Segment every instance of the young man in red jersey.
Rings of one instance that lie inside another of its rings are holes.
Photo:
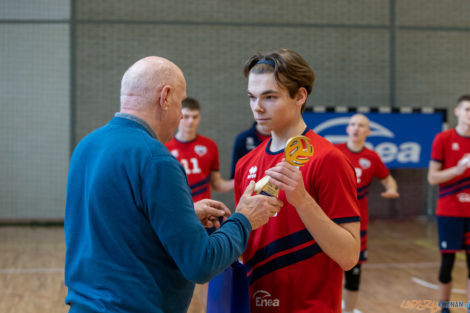
[[[233,189],[233,179],[229,180],[222,179],[219,169],[219,157],[217,145],[212,139],[198,134],[197,131],[201,119],[200,106],[199,102],[193,98],[186,98],[182,104],[182,117],[175,137],[165,145],[172,155],[182,164],[185,169],[194,202],[204,199],[211,199],[211,188],[218,192],[225,192]]]
[[[346,156],[350,160],[356,171],[357,185],[357,195],[361,216],[361,225],[360,229],[361,233],[361,250],[358,263],[350,270],[345,272],[345,288],[343,296],[344,304],[344,313],[352,313],[357,303],[361,272],[361,264],[367,260],[367,237],[368,215],[368,194],[370,185],[374,177],[378,178],[386,190],[380,194],[382,197],[390,199],[399,197],[396,181],[390,174],[388,170],[376,152],[364,146],[366,139],[370,133],[369,120],[364,114],[355,114],[350,119],[346,131],[348,135],[347,143],[339,144],[337,146]]]
[[[283,312],[341,312],[341,295],[343,270],[349,270],[355,265],[359,256],[360,238],[359,211],[356,195],[356,185],[354,171],[350,163],[342,153],[326,140],[308,129],[301,115],[314,82],[314,73],[304,59],[292,50],[283,49],[265,54],[256,54],[247,61],[243,72],[248,79],[248,95],[255,121],[271,132],[271,139],[265,141],[238,161],[235,173],[235,199],[237,203],[245,187],[253,180],[257,181],[267,175],[272,183],[280,188],[279,199],[285,203],[277,216],[270,219],[269,223],[251,234],[242,259],[248,269],[251,313],[268,312],[272,313]],[[314,148],[314,154],[308,163],[299,168],[286,163],[283,151],[289,138],[298,135],[307,136]]]
[[[451,274],[455,259],[455,252],[464,249],[467,254],[467,265],[470,274],[470,166],[470,95],[464,95],[459,98],[454,112],[457,117],[457,127],[444,131],[436,135],[432,146],[431,159],[429,164],[428,181],[431,185],[439,184],[439,192],[436,215],[438,220],[439,240],[439,245],[441,253],[441,265],[439,275],[440,286],[439,291],[440,301],[449,301],[452,285],[452,278]],[[470,280],[467,280],[467,300],[470,300]],[[441,312],[449,312],[449,308],[443,308]]]

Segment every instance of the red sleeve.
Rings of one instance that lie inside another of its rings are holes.
[[[240,171],[240,167],[238,166],[240,162],[237,162],[234,178],[234,196],[235,208],[238,204],[238,202],[242,194],[241,189],[241,185],[240,187],[241,182]]]
[[[438,133],[440,134],[437,134],[434,140],[432,145],[431,156],[431,160],[436,161],[442,163],[444,160],[444,142],[442,133]]]
[[[331,149],[320,162],[314,177],[311,178],[318,203],[327,216],[337,223],[354,222],[359,221],[360,212],[357,200],[357,193],[355,172],[351,164],[339,149]]]
[[[384,179],[390,175],[390,173],[386,166],[383,162],[380,157],[377,153],[373,151],[375,160],[374,161],[375,167],[374,176],[381,180]]]

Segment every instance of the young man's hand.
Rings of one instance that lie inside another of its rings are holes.
[[[270,176],[270,182],[277,186],[285,192],[287,201],[295,207],[305,198],[308,194],[305,188],[302,174],[298,168],[288,163],[284,160],[283,160],[272,168],[266,171],[266,175]]]

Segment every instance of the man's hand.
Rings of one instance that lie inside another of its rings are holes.
[[[200,220],[202,225],[207,228],[215,227],[218,229],[220,226],[219,217],[224,217],[223,220],[227,217],[231,215],[230,210],[226,207],[224,203],[214,200],[208,199],[204,199],[194,203],[195,212]]]
[[[381,193],[382,198],[383,197],[389,199],[394,199],[399,197],[399,193],[395,190],[387,190]]]
[[[254,190],[255,182],[251,181],[247,187],[238,204],[236,210],[236,212],[240,213],[246,216],[250,222],[253,230],[258,228],[267,223],[270,217],[277,213],[283,205],[283,202],[278,199],[274,197],[267,196],[261,195],[252,195]]]

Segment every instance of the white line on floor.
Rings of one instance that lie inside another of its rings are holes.
[[[414,262],[412,263],[368,263],[364,264],[364,268],[378,269],[387,268],[403,268],[420,267],[418,268],[427,267],[439,267],[439,263],[437,262]]]
[[[418,284],[431,289],[438,290],[438,285],[430,283],[416,277],[412,277],[412,281]],[[461,294],[466,294],[466,290],[460,289],[455,289],[455,288],[451,290],[453,291],[451,292]]]

